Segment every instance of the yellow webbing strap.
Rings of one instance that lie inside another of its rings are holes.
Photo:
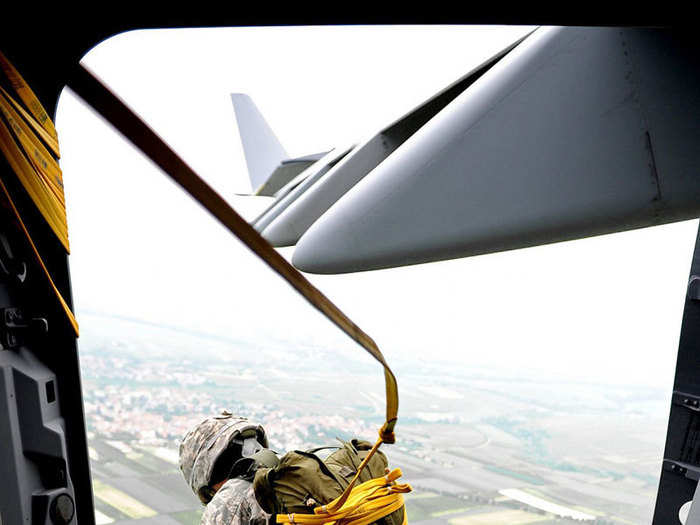
[[[24,117],[20,117],[22,109],[12,97],[0,85],[0,110],[12,127],[35,168],[40,171],[60,199],[64,204],[62,171],[57,161],[32,131],[25,120],[29,118],[31,122],[35,121],[25,112]]]
[[[9,206],[13,212],[18,223],[25,236],[38,263],[45,275],[49,283],[60,303],[77,337],[79,334],[79,329],[78,324],[74,316],[52,279],[28,231],[25,226],[17,209],[2,179],[0,177],[0,190],[2,190],[0,197],[4,196]]]
[[[53,124],[36,97],[24,80],[4,55],[0,51],[0,70],[7,76],[13,88],[33,114],[29,113],[0,85],[0,151],[43,217],[66,250],[69,251],[67,226],[62,174],[57,161],[34,132],[39,135],[55,154],[58,154],[58,144]],[[4,182],[0,179],[1,190],[0,195],[12,211],[20,228],[29,242],[31,249],[77,336],[79,332],[76,319],[52,279],[16,207]]]
[[[30,124],[32,128],[51,149],[54,155],[58,158],[60,158],[59,148],[57,139],[51,136],[18,102],[8,95],[7,97],[14,107],[25,120]],[[0,85],[0,90],[6,95],[8,94]]]
[[[60,170],[53,159],[49,161],[45,155],[47,151],[35,143],[36,136],[33,141],[26,132],[26,126],[22,126],[15,113],[11,109],[0,93],[0,149],[25,189],[52,230],[65,249],[69,253],[69,245],[65,206],[61,182]]]
[[[26,105],[31,113],[48,135],[53,139],[56,153],[58,156],[58,139],[56,130],[48,114],[36,96],[26,82],[15,68],[4,55],[0,50],[0,67],[9,80],[13,88],[20,98]]]
[[[375,449],[383,442],[392,443],[396,440],[393,432],[398,412],[398,391],[396,379],[375,342],[288,262],[242,218],[235,211],[231,206],[202,179],[144,122],[122,101],[89,71],[79,64],[67,83],[78,95],[127,138],[217,219],[225,227],[245,244],[304,297],[310,303],[373,356],[384,368],[386,396],[386,420],[379,432],[380,437],[376,444]]]
[[[32,91],[7,58],[0,51],[0,70],[6,75],[14,89],[30,108],[31,115],[0,85],[0,148],[19,180],[42,215],[68,253],[69,246],[62,173],[57,161],[45,146],[35,132],[45,141],[54,152],[59,152],[55,129],[50,119]]]
[[[328,504],[327,507],[334,506],[338,510],[331,512],[327,512],[324,506],[315,508],[314,514],[293,513],[289,514],[278,514],[276,518],[277,523],[305,525],[322,525],[328,523],[340,522],[344,525],[365,525],[376,521],[401,508],[404,504],[403,493],[409,493],[412,489],[409,484],[397,484],[396,480],[402,475],[401,469],[395,469],[385,476],[372,479],[353,488],[345,502],[341,506],[336,505],[340,498]],[[404,507],[404,513],[403,524],[407,522]]]

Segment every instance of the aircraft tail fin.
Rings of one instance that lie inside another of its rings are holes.
[[[289,156],[251,98],[247,94],[232,93],[231,97],[237,122],[253,192],[265,182],[279,164]]]

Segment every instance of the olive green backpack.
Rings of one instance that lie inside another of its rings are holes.
[[[307,451],[291,451],[284,455],[277,466],[273,468],[258,468],[253,482],[256,499],[263,509],[270,514],[288,514],[292,513],[313,514],[314,507],[329,503],[340,495],[354,477],[360,464],[372,447],[368,441],[353,439],[340,447],[323,460],[314,453],[325,448],[337,447],[324,447]],[[389,462],[383,452],[377,451],[361,473],[358,482],[362,483],[371,479],[384,476]],[[404,516],[404,506],[374,523],[382,525],[402,525]]]

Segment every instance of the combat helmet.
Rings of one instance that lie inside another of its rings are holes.
[[[263,427],[250,421],[246,418],[234,416],[229,411],[224,411],[220,415],[208,418],[202,421],[185,435],[179,449],[180,468],[186,481],[203,504],[207,504],[215,492],[211,485],[224,480],[234,462],[243,457],[249,457],[269,446],[266,434]],[[212,479],[213,476],[222,479]]]

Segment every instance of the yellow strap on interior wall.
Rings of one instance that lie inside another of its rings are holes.
[[[4,55],[0,50],[0,67],[7,77],[15,91],[41,126],[56,142],[56,150],[58,150],[57,143],[58,139],[56,130],[48,114],[36,96],[26,82],[15,68]]]
[[[21,229],[25,236],[37,261],[49,283],[68,319],[77,337],[79,334],[79,329],[77,321],[52,279],[22,219],[2,179],[0,177],[0,187],[1,193],[0,197],[4,196],[9,206],[13,212]]]
[[[64,208],[64,202],[63,183],[62,172],[56,160],[32,131],[24,120],[19,116],[8,100],[12,98],[0,87],[0,110],[23,149],[31,163],[48,184],[51,189],[59,199]]]
[[[41,176],[15,141],[10,131],[2,118],[0,118],[0,149],[23,186],[54,233],[67,251],[69,251],[68,237],[65,210],[63,206],[55,196],[45,180]]]
[[[58,153],[58,142],[53,124],[34,94],[21,76],[5,56],[0,51],[0,69],[8,78],[13,88],[24,102],[30,107],[31,115],[0,85],[0,149],[37,208],[68,253],[70,252],[68,236],[62,173],[57,161],[41,140],[42,139],[54,153]]]
[[[28,85],[7,58],[0,51],[0,69],[8,78],[12,87],[29,109],[29,113],[0,85],[0,150],[23,187],[47,223],[68,253],[69,247],[62,173],[57,161],[51,153],[58,155],[58,143],[55,129],[51,120]],[[42,270],[77,336],[78,332],[78,325],[75,317],[53,281],[19,213],[3,180],[0,177],[0,197],[7,201],[7,207],[11,208],[19,226],[27,240],[39,266]]]
[[[52,137],[16,100],[9,95],[5,89],[0,86],[0,90],[10,101],[14,107],[25,120],[25,121],[29,123],[32,128],[51,149],[53,153],[56,157],[60,158],[58,142],[56,138]]]

